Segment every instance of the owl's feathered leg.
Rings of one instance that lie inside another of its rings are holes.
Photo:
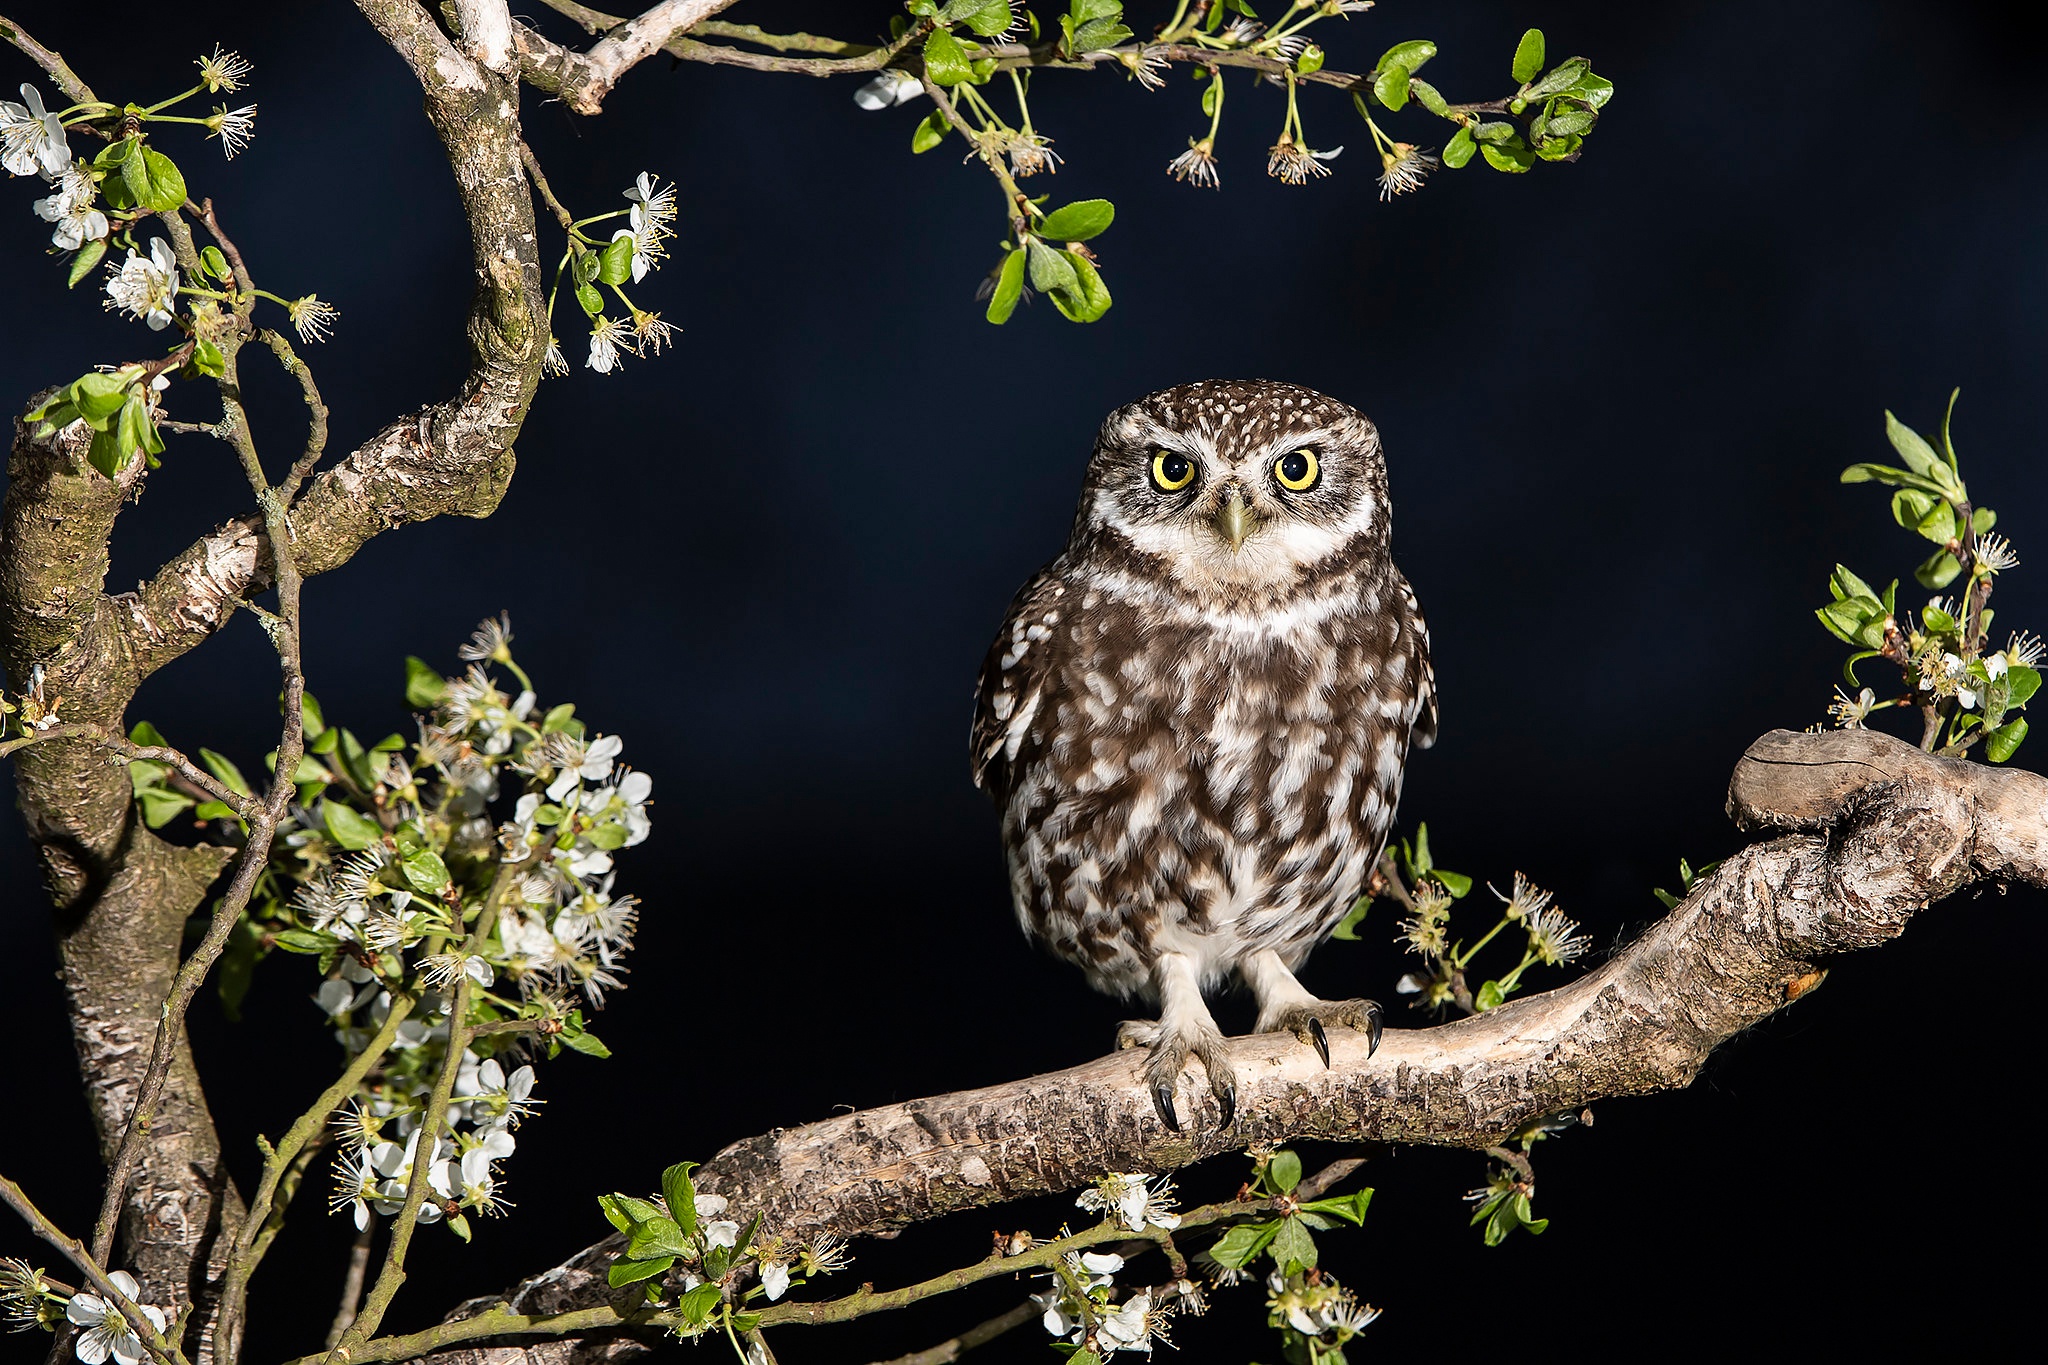
[[[1174,1092],[1192,1054],[1201,1061],[1221,1110],[1220,1126],[1227,1129],[1234,1120],[1236,1097],[1235,1077],[1222,1054],[1223,1035],[1204,1002],[1193,961],[1181,953],[1163,953],[1153,965],[1152,980],[1162,1008],[1159,1021],[1127,1021],[1118,1029],[1119,1048],[1146,1047],[1152,1051],[1145,1069],[1155,1106],[1163,1122],[1174,1132],[1182,1130],[1174,1103]]]
[[[1260,1005],[1257,1029],[1261,1032],[1288,1031],[1315,1048],[1327,1068],[1330,1060],[1325,1024],[1346,1024],[1368,1033],[1369,1057],[1379,1044],[1382,1031],[1383,1008],[1375,1001],[1363,999],[1324,1001],[1314,996],[1304,988],[1274,950],[1261,950],[1245,958],[1239,969]]]

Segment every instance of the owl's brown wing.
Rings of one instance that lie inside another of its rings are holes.
[[[971,760],[974,782],[1000,803],[1006,802],[1012,786],[1014,767],[1022,749],[1031,742],[1030,727],[1042,708],[1059,640],[1057,632],[1066,585],[1049,568],[1036,575],[1016,594],[1003,626],[984,660],[977,684],[976,706],[971,733]]]
[[[1414,666],[1409,674],[1417,680],[1419,706],[1410,733],[1410,743],[1415,748],[1430,748],[1438,734],[1438,700],[1428,630],[1412,587],[1397,569],[1395,575],[1405,609],[1407,630],[1403,631],[1409,645]]]

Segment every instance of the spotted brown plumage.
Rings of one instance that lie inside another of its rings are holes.
[[[1120,1041],[1153,1049],[1147,1070],[1163,1120],[1178,1128],[1172,1093],[1190,1055],[1200,1058],[1228,1124],[1235,1091],[1203,993],[1239,975],[1258,997],[1261,1030],[1289,1028],[1326,1053],[1324,1022],[1379,1030],[1379,1007],[1371,1001],[1317,1001],[1292,975],[1362,890],[1391,827],[1409,747],[1434,740],[1437,708],[1426,630],[1412,590],[1390,559],[1387,481],[1375,427],[1349,406],[1299,386],[1262,381],[1226,381],[1170,388],[1110,414],[1098,437],[1067,548],[1019,592],[981,670],[972,736],[974,780],[997,801],[1016,911],[1024,929],[1106,991],[1158,1003],[1161,1019],[1125,1024]]]

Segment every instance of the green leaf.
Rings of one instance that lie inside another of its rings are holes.
[[[1680,902],[1680,897],[1661,888],[1652,888],[1652,894],[1664,905],[1667,910],[1675,909]]]
[[[987,321],[1000,326],[1010,318],[1022,293],[1027,252],[1020,248],[1006,254],[999,271],[996,286],[986,312]]]
[[[970,58],[964,46],[946,28],[937,28],[927,37],[923,50],[927,78],[940,87],[952,87],[971,80],[973,76]]]
[[[1925,588],[1938,589],[1947,585],[1961,572],[1961,566],[1956,557],[1944,550],[1940,550],[1916,567],[1914,574],[1916,580]]]
[[[614,1228],[622,1233],[631,1231],[633,1221],[617,1206],[616,1199],[624,1197],[607,1194],[597,1196],[601,1211]]]
[[[1429,875],[1446,889],[1454,899],[1462,899],[1471,889],[1474,883],[1472,877],[1439,868],[1433,868]]]
[[[1296,62],[1295,69],[1300,76],[1310,75],[1322,69],[1326,61],[1326,53],[1320,45],[1311,42],[1302,51]]]
[[[71,288],[91,273],[104,257],[107,247],[106,238],[101,238],[85,242],[73,258],[66,276],[66,287]]]
[[[1355,899],[1332,933],[1333,938],[1350,941],[1358,941],[1360,936],[1355,932],[1357,926],[1362,923],[1373,902],[1372,896],[1362,894]]]
[[[1878,595],[1875,589],[1846,567],[1838,563],[1835,567],[1831,578],[1830,585],[1838,601],[1846,597],[1858,596],[1868,598],[1875,602]]]
[[[1044,294],[1057,290],[1077,290],[1080,284],[1067,254],[1046,245],[1035,237],[1026,239],[1027,262],[1032,286]]]
[[[1396,64],[1381,69],[1374,81],[1373,92],[1377,100],[1389,110],[1398,110],[1405,106],[1409,95],[1410,73],[1406,67]]]
[[[1412,96],[1430,112],[1441,117],[1450,117],[1450,112],[1448,103],[1434,86],[1418,78],[1411,78],[1410,87]]]
[[[1299,1218],[1290,1216],[1282,1222],[1270,1247],[1270,1254],[1283,1274],[1290,1274],[1314,1268],[1317,1263],[1317,1250],[1313,1237]]]
[[[1939,633],[1954,633],[1958,628],[1958,622],[1947,612],[1930,604],[1923,613],[1923,622],[1929,630]]]
[[[1268,1182],[1277,1193],[1291,1192],[1299,1183],[1302,1175],[1302,1165],[1299,1155],[1290,1150],[1282,1150],[1274,1153],[1267,1166]]]
[[[330,799],[322,801],[319,811],[322,822],[330,838],[341,847],[352,851],[364,849],[381,842],[382,834],[380,827],[351,808]]]
[[[1049,295],[1056,308],[1071,321],[1085,323],[1096,321],[1107,312],[1112,303],[1111,296],[1092,262],[1078,252],[1061,252],[1077,278],[1077,286],[1071,290],[1054,290]]]
[[[1277,1236],[1280,1226],[1278,1222],[1242,1224],[1232,1228],[1209,1247],[1209,1255],[1220,1264],[1233,1269],[1242,1269],[1260,1254]]]
[[[218,378],[225,373],[225,356],[216,344],[203,338],[195,340],[194,352],[189,364],[190,369],[200,375]]]
[[[681,1162],[670,1166],[664,1170],[661,1183],[664,1197],[670,1209],[670,1216],[676,1220],[686,1235],[694,1236],[697,1230],[694,1184],[689,1176],[699,1163]]]
[[[675,1264],[676,1258],[671,1256],[645,1260],[622,1258],[615,1260],[607,1272],[608,1283],[615,1288],[646,1280],[665,1272]]]
[[[626,1254],[633,1259],[647,1259],[691,1254],[694,1250],[676,1221],[665,1215],[636,1223],[630,1235]]]
[[[1505,146],[1493,143],[1483,143],[1480,149],[1487,163],[1498,171],[1517,174],[1525,172],[1533,165],[1534,153],[1524,146]]]
[[[631,280],[631,262],[634,243],[631,235],[616,237],[598,253],[598,267],[595,279],[599,282],[613,287]]]
[[[993,37],[1007,30],[1015,19],[1009,0],[951,0],[934,16],[942,23],[963,23],[980,37]]]
[[[159,786],[146,786],[135,789],[134,795],[146,826],[151,829],[160,829],[182,812],[195,806],[194,798],[183,793]]]
[[[233,791],[245,796],[253,795],[252,790],[237,766],[230,760],[214,751],[202,747],[200,753],[203,763],[218,780]]]
[[[407,880],[420,894],[438,897],[450,883],[450,874],[443,860],[432,849],[421,849],[403,859],[401,866]]]
[[[2041,682],[2041,673],[2034,668],[2022,665],[2010,665],[2007,674],[2009,692],[2007,704],[2009,709],[2016,709],[2025,705],[2038,689]]]
[[[1836,622],[1831,614],[1831,608],[1824,608],[1816,610],[1816,616],[1827,630],[1840,641],[1846,644],[1854,645],[1859,643],[1854,632],[1859,626],[1852,628],[1846,628]]]
[[[626,1217],[631,1225],[638,1225],[666,1216],[660,1207],[648,1201],[615,1192],[610,1198],[620,1213]],[[631,1226],[621,1226],[620,1231],[631,1231]]]
[[[678,1302],[678,1312],[690,1325],[700,1325],[707,1321],[711,1313],[722,1297],[720,1286],[714,1282],[700,1285],[684,1294]]]
[[[1356,1225],[1362,1225],[1374,1193],[1371,1188],[1365,1188],[1346,1195],[1326,1198],[1308,1202],[1301,1206],[1304,1211],[1337,1217]]]
[[[405,694],[408,705],[417,708],[429,708],[437,705],[445,694],[447,682],[437,671],[415,656],[407,656]]]
[[[1855,665],[1864,660],[1882,655],[1879,648],[1869,648],[1854,653],[1845,662],[1843,672],[1845,680],[1851,687],[1861,687],[1860,681],[1855,672]]]
[[[920,154],[938,146],[952,128],[943,111],[935,109],[916,126],[910,146],[914,154]]]
[[[2028,731],[2028,722],[2023,716],[2012,720],[1989,733],[1985,742],[1986,759],[1994,763],[2002,763],[2008,760],[2021,744]]]
[[[216,279],[224,282],[231,279],[232,273],[226,258],[223,253],[216,245],[207,245],[200,250],[199,255],[202,271]]]
[[[1448,141],[1442,154],[1443,165],[1452,169],[1462,168],[1470,161],[1476,150],[1470,127],[1461,127]]]
[[[1475,996],[1475,1004],[1477,1012],[1484,1012],[1498,1007],[1505,1001],[1507,993],[1498,981],[1489,980],[1484,982]]]
[[[1945,498],[1948,490],[1929,479],[1904,469],[1868,462],[1860,462],[1845,469],[1840,476],[1840,483],[1849,484],[1875,481],[1890,486],[1916,488]]]
[[[595,319],[604,313],[604,306],[602,297],[594,287],[587,283],[577,285],[574,294],[579,305],[589,318]]]
[[[271,935],[272,942],[277,947],[292,953],[306,955],[323,953],[334,946],[338,940],[331,934],[288,927]]]
[[[1032,228],[1033,233],[1052,241],[1084,241],[1097,236],[1112,224],[1115,213],[1114,203],[1103,198],[1071,202],[1049,214]]]
[[[1540,80],[1528,86],[1523,98],[1533,101],[1558,94],[1569,88],[1588,72],[1589,64],[1583,57],[1573,57],[1555,67]]]
[[[1974,510],[1971,519],[1972,530],[1979,536],[1986,534],[1996,525],[1997,513],[1988,507],[1979,507]]]
[[[1612,81],[1589,71],[1564,92],[1568,97],[1584,101],[1596,110],[1600,109],[1611,99],[1614,89]]]
[[[1902,488],[1893,494],[1891,501],[1892,512],[1898,525],[1909,530],[1917,529],[1921,521],[1938,505],[1946,505],[1942,501],[1918,489]]]
[[[566,1029],[556,1037],[562,1044],[577,1052],[599,1058],[608,1058],[612,1056],[611,1050],[595,1035],[586,1030],[573,1032]]]
[[[1918,433],[1898,420],[1888,408],[1885,413],[1887,438],[1910,469],[1922,475],[1946,480],[1948,472],[1946,463]]]
[[[1511,68],[1511,77],[1519,84],[1526,84],[1543,68],[1545,57],[1545,37],[1540,29],[1530,28],[1522,35],[1515,52]]]
[[[1383,54],[1376,66],[1377,71],[1385,72],[1396,66],[1403,68],[1410,77],[1437,54],[1437,46],[1430,40],[1410,40],[1393,45]]]

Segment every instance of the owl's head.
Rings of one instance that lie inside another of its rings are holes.
[[[1109,415],[1100,431],[1085,482],[1069,554],[1132,561],[1196,597],[1281,597],[1362,564],[1386,561],[1390,521],[1386,477],[1377,430],[1367,418],[1342,402],[1292,384],[1252,380],[1195,382],[1154,393]]]

